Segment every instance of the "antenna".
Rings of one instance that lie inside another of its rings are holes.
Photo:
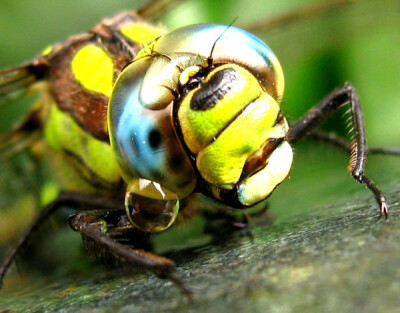
[[[238,18],[239,17],[235,17],[232,21],[224,30],[214,42],[212,47],[211,50],[210,55],[207,59],[208,67],[212,67],[213,63],[213,59],[212,55],[215,48],[216,44],[229,28],[235,23]]]

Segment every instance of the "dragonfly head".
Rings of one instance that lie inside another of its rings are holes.
[[[231,26],[200,24],[180,28],[161,37],[134,59],[122,72],[115,83],[110,101],[108,114],[110,141],[121,169],[122,176],[128,184],[128,193],[164,201],[183,199],[194,192],[201,192],[233,207],[247,207],[264,200],[288,175],[292,161],[292,150],[285,138],[288,131],[288,125],[280,110],[279,103],[282,97],[284,87],[283,72],[275,55],[260,39],[247,32]],[[167,210],[174,220],[178,212],[174,205],[169,205]],[[154,229],[165,229],[171,222],[160,222],[163,226]]]

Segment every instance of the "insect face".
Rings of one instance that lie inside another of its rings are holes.
[[[131,200],[133,194],[163,200],[176,200],[184,198],[196,190],[234,207],[247,207],[264,200],[288,175],[292,160],[292,151],[285,139],[288,129],[287,122],[280,112],[279,102],[283,92],[283,76],[281,67],[272,51],[256,37],[240,29],[218,25],[202,24],[181,28],[164,35],[154,43],[147,54],[142,53],[123,71],[115,84],[109,107],[109,126],[111,142],[128,188],[128,195]],[[212,54],[213,64],[209,64],[210,50],[214,43],[215,47]],[[222,32],[224,32],[216,44],[215,40]]]

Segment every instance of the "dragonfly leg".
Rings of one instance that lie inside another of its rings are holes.
[[[343,138],[342,138],[335,134],[317,130],[312,132],[311,132],[309,136],[318,140],[321,140],[343,149],[346,151],[351,152],[352,145],[351,142]],[[400,155],[400,148],[396,147],[367,147],[367,154],[381,154]]]
[[[84,238],[86,237],[95,242],[96,245],[101,247],[115,256],[120,257],[130,262],[154,271],[161,278],[170,280],[174,283],[189,297],[192,292],[189,286],[188,286],[181,280],[175,276],[174,262],[170,259],[160,256],[142,249],[133,248],[130,244],[124,244],[112,237],[115,231],[111,225],[110,232],[105,230],[104,220],[100,211],[98,211],[99,215],[86,212],[78,213],[70,218],[70,224],[72,228],[81,233]],[[119,226],[120,229],[124,227]]]
[[[381,216],[383,215],[388,216],[388,209],[386,199],[384,195],[379,188],[371,179],[364,175],[364,171],[367,158],[367,150],[363,116],[358,95],[354,87],[346,82],[343,86],[339,87],[333,91],[319,103],[307,112],[299,121],[292,125],[287,136],[288,143],[294,143],[308,135],[339,108],[345,105],[349,104],[352,117],[352,123],[354,134],[354,139],[350,147],[351,155],[348,170],[351,175],[360,183],[366,186],[373,194],[379,206]]]
[[[48,218],[60,208],[68,206],[75,207],[80,205],[84,205],[92,207],[113,208],[115,209],[116,201],[94,195],[90,195],[72,192],[62,192],[55,200],[41,210],[39,214],[36,218],[19,238],[19,239],[6,255],[0,267],[0,288],[2,287],[2,283],[5,276],[16,257],[24,246],[28,243],[31,237]],[[119,206],[123,207],[123,201],[120,201]]]

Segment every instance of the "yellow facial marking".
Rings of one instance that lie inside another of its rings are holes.
[[[185,85],[189,80],[192,77],[200,71],[201,67],[199,66],[190,66],[184,70],[180,76],[179,80],[181,85]]]
[[[202,176],[210,183],[229,189],[237,182],[241,174],[244,164],[249,156],[260,148],[265,141],[270,138],[278,138],[282,135],[277,133],[277,129],[273,127],[279,110],[279,104],[270,96],[265,93],[251,104],[220,134],[218,138],[204,149],[198,153],[196,163],[197,167]]]
[[[265,168],[253,175],[243,181],[238,188],[239,200],[243,205],[252,205],[265,199],[288,175],[291,168],[293,153],[289,144],[285,140],[270,156],[268,165]]]
[[[237,79],[235,84],[213,108],[206,110],[191,110],[191,102],[194,94],[199,88],[191,91],[188,95],[182,102],[178,112],[180,124],[185,141],[188,147],[193,153],[197,154],[204,148],[213,141],[220,131],[226,127],[234,117],[238,114],[250,103],[260,96],[262,91],[258,82],[248,71],[236,65],[230,64],[231,65],[221,66],[211,74],[205,82],[212,78],[213,73],[229,68],[234,69]]]
[[[111,95],[114,71],[114,65],[112,60],[102,48],[94,44],[88,44],[83,47],[77,52],[72,61],[72,71],[77,81],[85,88],[91,91],[103,94],[107,96]]]

